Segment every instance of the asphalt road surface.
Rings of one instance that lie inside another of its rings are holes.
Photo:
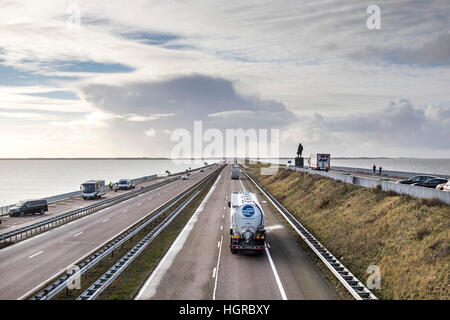
[[[190,175],[188,180],[178,180],[171,183],[92,214],[0,250],[0,299],[17,299],[34,291],[37,287],[53,278],[65,270],[74,263],[98,250],[105,244],[166,202],[196,183],[211,172],[220,168],[220,166],[212,166],[211,170],[206,168],[204,172],[195,171]]]
[[[279,215],[272,212],[261,194],[257,194],[266,215],[267,238],[270,248],[263,255],[231,254],[229,247],[230,241],[229,227],[230,210],[227,205],[232,192],[247,189],[256,193],[256,189],[241,172],[241,180],[231,180],[231,166],[226,166],[210,192],[173,244],[165,256],[141,289],[136,299],[193,299],[200,300],[219,299],[339,299],[338,295],[323,277],[307,255],[296,242]]]

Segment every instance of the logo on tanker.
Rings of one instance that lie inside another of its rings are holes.
[[[250,205],[247,205],[242,208],[242,214],[246,217],[250,217],[254,215],[255,211],[254,207]]]

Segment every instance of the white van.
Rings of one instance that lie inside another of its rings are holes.
[[[129,189],[133,189],[135,186],[131,180],[129,179],[120,179],[117,186],[117,189],[123,189],[127,190]]]
[[[91,180],[83,183],[80,187],[82,193],[82,197],[84,200],[89,199],[101,198],[101,196],[105,194],[105,181],[103,180]]]

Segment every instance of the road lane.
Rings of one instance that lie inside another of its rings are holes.
[[[231,192],[246,189],[256,192],[252,184],[241,174],[242,180],[231,180],[231,166],[227,166],[222,173],[222,177],[198,218],[189,235],[168,266],[158,268],[158,283],[147,282],[141,290],[137,298],[142,299],[293,299],[338,299],[338,295],[323,278],[318,270],[298,244],[278,215],[273,213],[261,194],[257,195],[266,214],[267,238],[271,246],[270,253],[273,264],[266,253],[260,255],[246,254],[231,254],[229,247],[229,209],[227,205]],[[159,265],[165,263],[164,258]]]
[[[130,227],[170,199],[182,192],[215,170],[219,169],[219,166],[213,166],[212,170],[206,170],[197,174],[191,174],[188,180],[178,180],[169,185],[173,187],[159,196],[154,196],[161,191],[161,187],[150,191],[145,194],[154,198],[150,201],[146,201],[139,206],[136,204],[141,200],[138,196],[74,221],[25,240],[14,245],[0,250],[0,299],[16,299],[45,282],[102,245]],[[44,252],[31,259],[27,258],[40,251]],[[83,233],[76,237],[72,236],[82,231]],[[122,213],[126,210],[126,215]]]

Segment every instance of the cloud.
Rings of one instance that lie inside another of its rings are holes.
[[[423,109],[415,107],[411,102],[405,99],[400,99],[391,102],[383,109],[377,112],[359,113],[337,118],[326,118],[322,115],[316,113],[310,117],[306,117],[296,124],[297,128],[292,128],[283,132],[283,139],[288,142],[305,141],[310,147],[318,144],[325,148],[329,148],[339,155],[355,155],[354,149],[366,151],[365,155],[377,156],[386,155],[386,151],[396,150],[398,156],[422,155],[422,157],[432,157],[438,154],[449,156],[450,149],[450,107],[430,105]]]
[[[137,82],[125,84],[119,87],[110,85],[90,84],[80,87],[84,99],[100,110],[124,117],[128,114],[133,114],[135,121],[154,120],[155,115],[170,117],[172,127],[191,125],[194,120],[203,120],[213,127],[246,128],[268,128],[284,126],[295,120],[295,116],[281,103],[273,100],[264,100],[257,97],[240,94],[230,80],[198,74],[180,76],[158,81]]]
[[[423,46],[417,49],[405,50],[398,54],[397,58],[404,62],[415,64],[424,65],[450,65],[450,33],[446,33],[439,36],[434,39],[423,44]]]

